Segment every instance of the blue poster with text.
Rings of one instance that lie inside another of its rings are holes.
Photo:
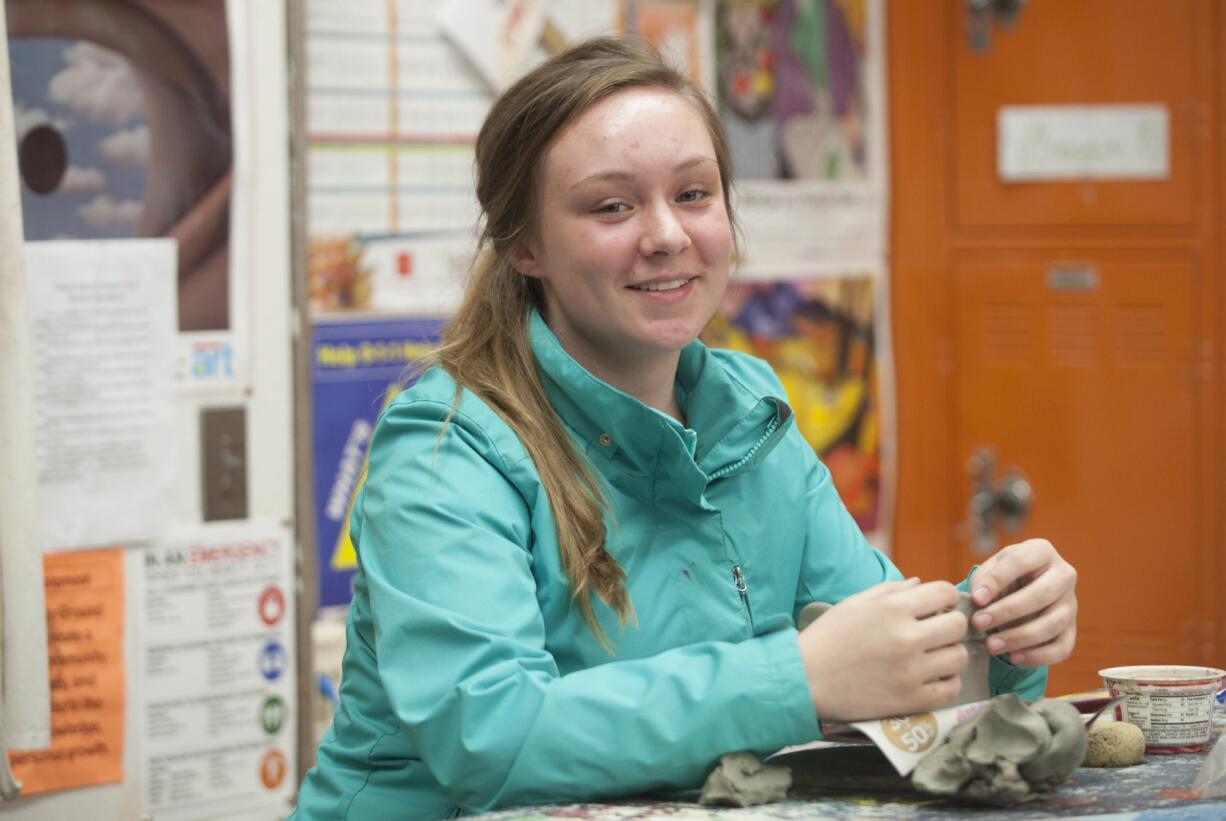
[[[434,348],[445,320],[416,318],[384,319],[317,323],[313,329],[312,352],[313,448],[316,549],[318,576],[318,606],[322,608],[349,604],[357,558],[349,535],[349,518],[355,494],[365,474],[368,450],[375,422],[382,408],[404,387],[405,368]]]

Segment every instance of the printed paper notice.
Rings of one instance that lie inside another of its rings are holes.
[[[288,535],[280,527],[247,527],[208,528],[143,550],[143,628],[141,653],[143,678],[141,750],[146,809],[159,818],[189,819],[222,817],[228,811],[248,811],[262,805],[284,811],[294,788],[294,707],[293,582]]]
[[[36,455],[44,548],[55,550],[124,543],[154,538],[162,533],[174,508],[174,363],[176,312],[176,242],[167,239],[33,242],[27,244],[28,300],[32,348]]]
[[[122,781],[125,709],[125,675],[123,653],[124,617],[124,577],[122,549],[112,549],[44,556],[44,577],[48,632],[52,722],[52,745],[44,750],[9,752],[12,767],[25,795]]]

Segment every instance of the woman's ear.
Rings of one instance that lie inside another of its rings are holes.
[[[540,260],[534,248],[535,244],[532,239],[520,237],[508,251],[507,259],[515,270],[526,276],[538,279],[543,279]]]

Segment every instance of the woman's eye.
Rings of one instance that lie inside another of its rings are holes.
[[[621,213],[629,207],[626,203],[616,202],[601,204],[595,209],[597,213],[610,214]]]
[[[684,203],[697,202],[706,196],[705,190],[701,189],[693,189],[683,192],[678,198],[679,201]]]

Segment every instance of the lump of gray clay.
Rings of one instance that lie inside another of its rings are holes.
[[[1091,727],[1088,733],[1087,748],[1083,766],[1090,767],[1120,767],[1138,764],[1143,760],[1145,745],[1144,736],[1140,728],[1126,722],[1100,722]]]
[[[706,780],[699,801],[701,805],[714,806],[745,807],[785,800],[792,781],[790,768],[765,765],[752,752],[738,752],[723,755]]]
[[[1078,710],[1067,702],[1047,699],[1029,707],[1014,693],[993,698],[981,713],[957,726],[943,744],[921,761],[912,775],[912,783],[920,790],[938,795],[955,796],[989,804],[1008,805],[1050,797],[1071,772],[1081,764],[1086,751],[1086,732]]]

